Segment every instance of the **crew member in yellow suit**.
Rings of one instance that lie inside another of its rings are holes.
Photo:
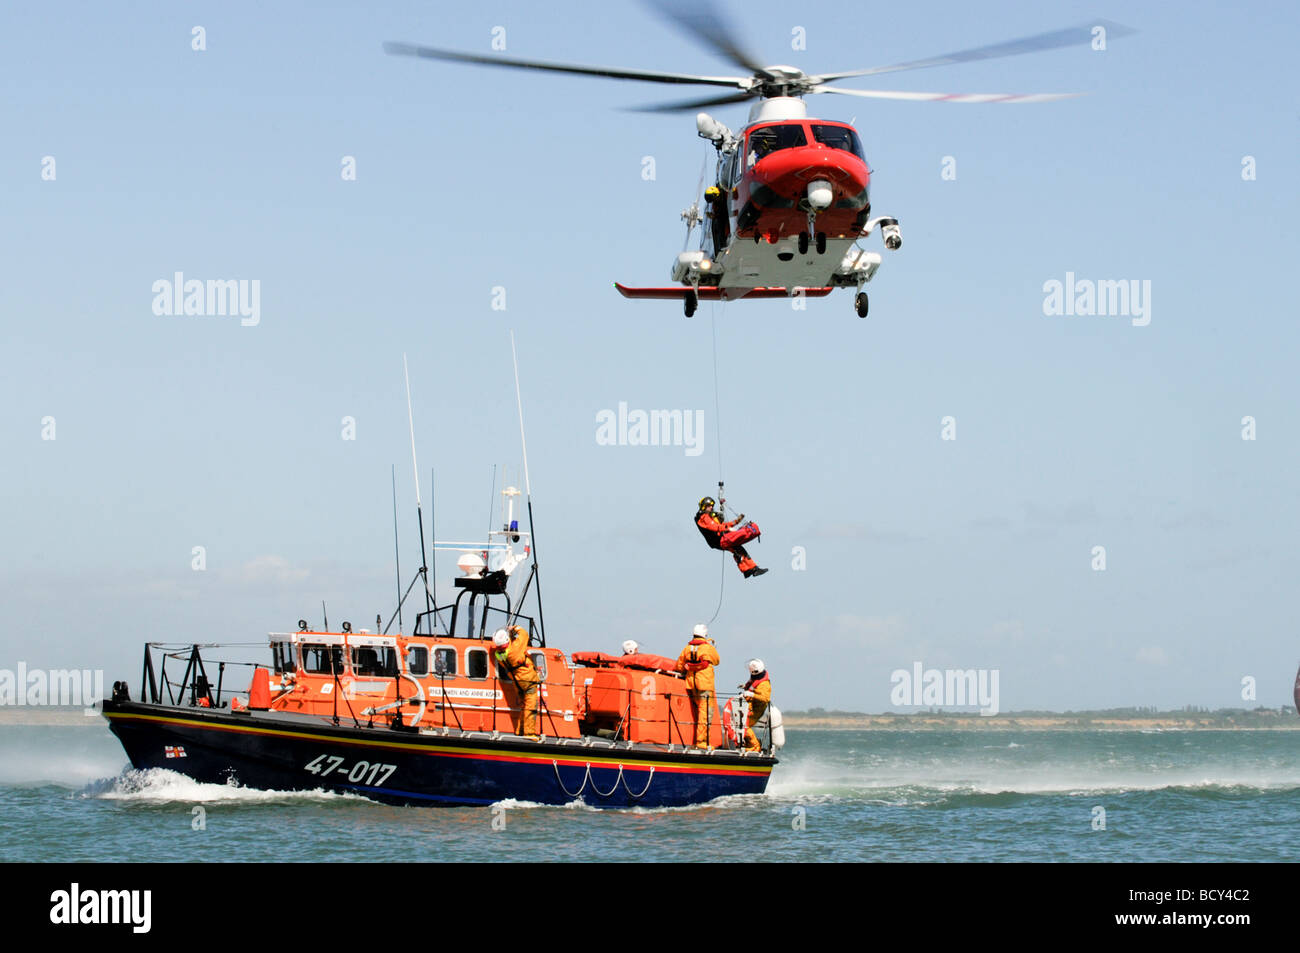
[[[493,641],[498,668],[514,683],[520,695],[521,711],[518,734],[540,741],[538,726],[538,688],[542,678],[527,652],[529,644],[529,633],[524,627],[512,626],[508,629],[502,628],[494,632]]]
[[[708,627],[698,623],[694,628],[692,637],[679,656],[676,669],[684,674],[688,693],[694,710],[695,722],[695,748],[711,748],[709,737],[714,706],[715,690],[714,666],[720,664],[720,658],[712,640],[708,636]]]
[[[746,751],[759,752],[761,748],[753,727],[766,713],[771,701],[771,684],[762,659],[752,659],[748,664],[750,675],[748,682],[740,688],[742,696],[748,700],[749,705],[745,735]]]

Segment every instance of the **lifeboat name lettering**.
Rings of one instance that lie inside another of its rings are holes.
[[[486,699],[504,699],[504,695],[500,690],[450,687],[445,689],[446,695],[453,698]]]
[[[396,770],[396,765],[363,761],[359,761],[349,765],[343,757],[321,754],[303,767],[310,773],[319,775],[323,778],[332,774],[345,775],[350,782],[370,786],[382,785]]]

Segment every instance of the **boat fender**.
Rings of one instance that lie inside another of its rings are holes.
[[[254,673],[250,687],[248,707],[255,710],[266,710],[270,708],[271,702],[269,671],[261,667],[256,667]]]
[[[785,743],[785,734],[783,726],[781,712],[773,705],[769,705],[770,721],[770,729],[772,746],[775,750],[783,747]]]

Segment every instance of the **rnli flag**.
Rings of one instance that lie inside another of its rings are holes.
[[[174,758],[183,758],[187,756],[183,746],[165,746],[164,749],[165,757],[169,759]]]

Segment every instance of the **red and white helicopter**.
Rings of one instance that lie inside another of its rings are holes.
[[[670,287],[615,287],[625,298],[680,299],[689,318],[702,300],[828,295],[834,288],[854,288],[856,314],[867,317],[869,299],[863,289],[879,268],[883,258],[857,244],[879,228],[886,249],[897,250],[903,242],[898,220],[890,216],[871,217],[870,171],[856,129],[844,122],[809,117],[803,95],[828,93],[868,98],[963,103],[1030,103],[1056,100],[1078,94],[955,94],[835,88],[829,84],[837,80],[975,61],[1095,42],[1100,29],[1108,39],[1134,32],[1121,25],[1103,21],[943,55],[886,66],[811,75],[788,65],[763,66],[745,51],[713,8],[696,0],[689,10],[667,7],[661,11],[690,36],[749,73],[743,76],[709,76],[539,61],[445,50],[400,43],[385,43],[388,53],[457,62],[662,83],[731,88],[728,94],[643,108],[655,112],[689,111],[755,99],[746,125],[738,134],[703,111],[696,115],[698,136],[712,142],[717,154],[715,182],[706,192],[702,173],[695,203],[681,214],[687,225],[686,243],[672,264]],[[699,249],[687,251],[694,228],[704,222]]]

